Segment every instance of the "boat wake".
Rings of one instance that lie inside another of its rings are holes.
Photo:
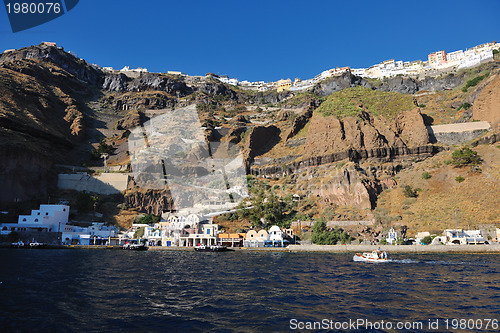
[[[394,263],[412,264],[415,264],[420,262],[420,261],[412,259],[390,259],[387,261]]]

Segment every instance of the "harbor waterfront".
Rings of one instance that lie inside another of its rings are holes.
[[[487,245],[382,245],[381,248],[389,253],[500,253],[500,244],[491,244]],[[290,245],[285,248],[272,248],[266,247],[256,248],[258,247],[251,248],[241,247],[229,248],[233,251],[243,252],[247,251],[252,252],[324,252],[343,253],[370,252],[378,249],[380,245],[366,245],[352,244],[330,245],[319,245],[309,244],[307,245]],[[122,250],[123,246],[87,245],[49,245],[45,249],[78,249],[101,250],[105,249],[110,250]],[[194,247],[150,246],[147,251],[194,251]],[[3,247],[11,247],[7,245]]]
[[[253,332],[287,332],[314,325],[333,331],[357,331],[394,332],[397,325],[405,325],[398,332],[432,332],[455,331],[452,327],[464,319],[474,326],[470,331],[494,332],[493,325],[498,323],[500,291],[497,284],[500,271],[500,257],[485,254],[415,253],[389,253],[390,262],[378,264],[353,262],[351,253],[232,251],[224,253],[199,253],[192,251],[130,251],[40,250],[0,249],[2,268],[0,272],[0,327],[7,332]],[[354,328],[335,329],[350,322],[360,324]]]

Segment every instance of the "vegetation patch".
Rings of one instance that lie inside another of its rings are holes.
[[[410,185],[406,185],[403,189],[403,194],[408,198],[416,198],[418,196],[417,191],[418,190],[413,189]]]
[[[454,151],[452,154],[452,161],[451,163],[457,167],[472,166],[479,165],[482,161],[480,157],[477,152],[467,147],[463,147]]]
[[[347,233],[341,229],[337,228],[331,230],[327,230],[326,225],[326,221],[320,220],[314,224],[313,228],[312,243],[320,245],[334,245],[340,242],[342,244],[350,244],[354,239]]]
[[[476,86],[477,84],[489,75],[489,73],[486,73],[486,74],[478,76],[472,79],[467,81],[465,86],[462,89],[463,92],[467,92],[468,90],[468,88]]]
[[[425,179],[426,180],[431,178],[433,176],[428,172],[423,172],[422,175],[422,179]]]
[[[382,115],[391,121],[399,112],[414,108],[412,96],[394,92],[386,92],[378,91],[363,87],[357,86],[357,87],[345,89],[331,94],[321,105],[317,110],[324,116],[329,116],[333,115],[339,118],[351,116],[357,116],[364,110],[376,116]]]

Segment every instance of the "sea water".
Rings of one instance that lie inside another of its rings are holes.
[[[475,331],[496,332],[494,323],[500,319],[500,256],[493,254],[389,254],[391,261],[384,263],[353,262],[353,254],[262,252],[244,252],[206,253],[178,251],[61,250],[15,249],[0,249],[0,332],[285,332],[311,328],[316,331],[436,332]]]

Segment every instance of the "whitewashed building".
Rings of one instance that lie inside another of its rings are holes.
[[[19,215],[17,223],[5,223],[0,226],[2,234],[7,234],[13,231],[26,231],[49,232],[59,232],[64,230],[65,226],[68,222],[70,206],[64,205],[52,205],[48,204],[46,205],[40,205],[39,210],[32,210],[30,215]]]
[[[259,231],[254,230],[250,230],[246,233],[245,238],[243,242],[243,246],[246,247],[264,247],[266,241],[270,240],[269,239],[269,235],[267,231],[263,229]]]

